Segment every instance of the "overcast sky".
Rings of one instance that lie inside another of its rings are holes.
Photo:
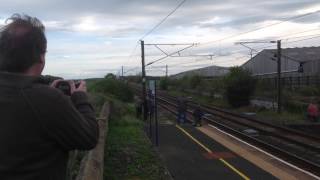
[[[110,71],[117,74],[122,65],[126,71],[140,65],[140,46],[135,46],[140,38],[151,29],[175,8],[182,0],[93,0],[89,1],[79,0],[57,0],[53,1],[45,0],[0,0],[0,17],[1,23],[14,13],[23,13],[37,17],[45,24],[48,41],[47,65],[45,69],[45,74],[57,75],[67,78],[101,77]],[[283,39],[283,47],[318,46],[320,38],[316,38],[297,42],[292,41],[306,39],[320,34],[320,13],[317,13],[257,31],[225,40],[214,41],[233,35],[280,22],[290,17],[320,10],[320,0],[200,0],[188,0],[158,28],[144,39],[146,43],[199,43],[201,44],[185,51],[181,52],[181,56],[205,54],[213,54],[214,58],[200,57],[169,58],[149,67],[147,73],[151,75],[164,75],[164,65],[168,64],[170,74],[194,68],[212,65],[229,66],[240,65],[250,58],[250,50],[234,43],[238,41],[269,40]],[[159,50],[151,46],[146,46],[147,63],[163,56]],[[170,46],[161,48],[169,54],[186,46]],[[273,44],[248,44],[258,50]],[[141,69],[137,68],[127,73],[135,73]]]

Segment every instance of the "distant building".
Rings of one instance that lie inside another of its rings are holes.
[[[309,76],[320,75],[320,47],[306,47],[302,48],[292,48],[282,49],[282,58],[281,69],[283,77],[294,76]],[[249,70],[256,76],[275,76],[277,71],[277,56],[276,58],[277,50],[275,49],[267,49],[262,51],[242,65],[242,67]],[[303,73],[298,73],[299,66],[303,66]]]
[[[212,77],[216,77],[223,76],[229,72],[229,68],[225,67],[215,66],[208,66],[210,67],[206,67],[198,69],[183,72],[170,76],[173,78],[179,79],[185,76],[199,75],[199,76],[211,78]]]

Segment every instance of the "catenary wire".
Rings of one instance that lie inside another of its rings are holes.
[[[149,35],[162,24],[174,13],[188,0],[184,0],[180,2],[176,8],[175,8],[163,19],[150,30],[140,38],[142,40]]]
[[[315,11],[299,15],[288,18],[279,22],[275,23],[260,27],[250,30],[235,34],[219,39],[206,42],[202,43],[200,43],[200,46],[203,45],[215,43],[229,39],[236,37],[253,32],[267,28],[274,26],[290,21],[301,18],[314,14],[319,13],[320,11],[320,10],[316,10],[318,11]]]

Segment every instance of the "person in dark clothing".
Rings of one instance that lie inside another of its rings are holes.
[[[154,105],[154,101],[153,100],[154,98],[151,93],[147,98],[147,105],[148,109],[147,107],[148,111],[148,115],[149,113],[150,118],[152,118],[154,114],[154,107],[155,109]]]
[[[97,142],[99,134],[98,130],[98,126],[93,108],[89,102],[86,92],[86,85],[83,80],[76,89],[74,82],[70,81],[71,92],[71,96],[66,96],[59,90],[54,88],[59,80],[53,82],[51,86],[42,83],[41,74],[45,64],[46,42],[44,31],[44,27],[38,19],[27,16],[14,15],[9,19],[11,22],[2,28],[0,34],[0,114],[1,118],[0,123],[0,180],[62,180],[66,178],[66,172],[68,156],[68,152],[75,149],[86,150],[94,148]]]
[[[138,98],[135,98],[135,104],[136,114],[136,118],[140,119],[142,115],[143,103],[140,98],[136,97]]]
[[[194,110],[193,113],[194,120],[194,124],[192,125],[197,126],[199,125],[200,127],[202,124],[201,125],[201,120],[203,116],[203,113],[201,109],[200,105],[197,105]]]
[[[178,101],[178,110],[177,123],[179,124],[184,123],[186,122],[186,118],[187,104],[186,100],[183,98],[179,98]]]

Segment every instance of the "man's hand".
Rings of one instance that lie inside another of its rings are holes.
[[[50,87],[56,88],[57,84],[62,81],[65,81],[62,79],[57,79],[53,81],[50,85]]]
[[[81,79],[79,86],[77,87],[75,86],[75,82],[73,81],[69,81],[71,89],[71,94],[73,94],[75,92],[87,92],[86,82],[82,80]]]

